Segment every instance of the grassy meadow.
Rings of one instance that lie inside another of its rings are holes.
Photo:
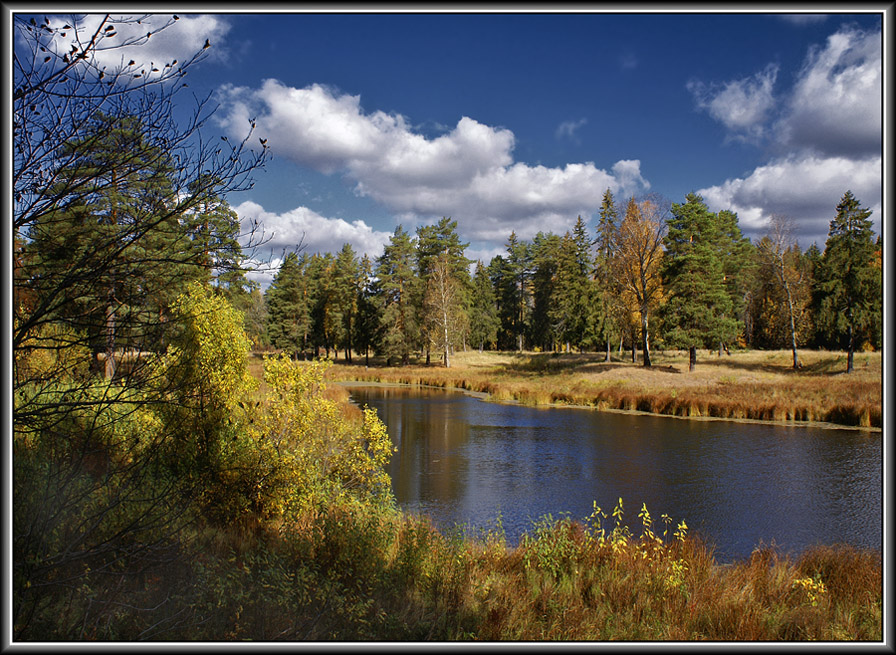
[[[564,404],[594,407],[600,410],[625,410],[686,417],[825,423],[879,429],[882,425],[882,361],[880,352],[856,352],[853,373],[846,374],[846,352],[802,351],[798,354],[803,368],[793,370],[791,351],[733,351],[730,355],[700,350],[695,371],[689,372],[686,351],[653,351],[651,368],[631,361],[629,353],[613,353],[610,363],[605,361],[605,353],[559,354],[550,353],[458,352],[452,357],[452,367],[418,363],[405,367],[387,367],[375,359],[366,367],[362,357],[355,357],[351,364],[339,359],[330,371],[331,379],[429,385],[488,393],[492,400],[520,402],[533,405]]]

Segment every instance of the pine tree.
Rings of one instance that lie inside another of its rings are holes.
[[[195,206],[183,215],[184,225],[190,236],[192,249],[198,253],[198,260],[205,272],[203,276],[204,281],[214,284],[232,304],[237,297],[247,294],[252,290],[252,285],[247,278],[245,265],[246,257],[239,241],[241,228],[239,217],[226,200],[216,193],[213,181],[204,177],[190,185],[190,189],[197,199]]]
[[[869,339],[874,324],[879,323],[882,310],[882,278],[870,220],[871,210],[863,208],[851,191],[847,191],[837,206],[835,218],[831,222],[820,269],[819,286],[822,295],[819,318],[820,326],[829,337],[841,340],[847,351],[847,372],[852,372],[854,352],[861,339]]]
[[[378,291],[381,296],[383,308],[379,350],[389,361],[397,360],[406,366],[410,360],[410,355],[420,344],[420,328],[416,300],[419,295],[419,279],[414,270],[415,244],[409,234],[399,224],[384,249],[384,253],[377,260]]]
[[[700,196],[690,193],[683,204],[673,204],[671,215],[667,221],[668,231],[664,239],[666,248],[662,272],[663,283],[667,298],[663,311],[666,341],[672,345],[689,349],[689,370],[695,370],[697,347],[710,347],[733,340],[740,328],[740,324],[733,316],[733,303],[725,281],[724,263],[718,243],[723,237],[717,215],[709,211]]]
[[[528,330],[529,342],[533,345],[539,346],[544,350],[554,350],[559,336],[558,329],[562,326],[564,317],[558,315],[554,308],[555,298],[555,288],[561,239],[553,233],[546,234],[539,232],[533,240],[530,246],[532,272],[531,277],[532,299],[532,308],[529,320]]]
[[[374,279],[373,264],[369,256],[365,254],[359,264],[359,283],[357,301],[358,312],[355,324],[355,345],[359,352],[363,352],[365,356],[365,365],[369,365],[369,351],[376,344],[380,323],[379,319],[380,313],[379,299],[376,293],[376,287]]]
[[[169,209],[177,203],[171,179],[173,162],[159,146],[146,140],[143,127],[137,119],[113,119],[99,113],[78,140],[61,145],[61,153],[72,162],[56,181],[58,187],[86,187],[68,203],[44,215],[30,226],[28,249],[36,269],[31,272],[32,288],[39,300],[39,312],[48,321],[63,320],[85,335],[94,354],[104,362],[105,376],[114,377],[117,359],[122,348],[145,350],[162,348],[161,333],[167,308],[190,280],[203,276],[202,261],[178,215]],[[48,196],[60,193],[55,187],[47,189]]]
[[[311,307],[311,336],[313,345],[318,351],[323,348],[325,358],[329,358],[331,348],[335,351],[338,359],[338,344],[343,336],[343,309],[340,305],[336,293],[335,259],[332,253],[316,253],[309,258],[308,273],[310,283]]]
[[[510,235],[507,246],[507,258],[505,264],[505,276],[502,296],[498,300],[504,302],[509,320],[508,327],[516,342],[516,349],[521,352],[524,346],[524,337],[527,331],[530,314],[530,306],[531,292],[530,284],[531,274],[531,252],[527,243],[519,240],[514,230]]]
[[[359,264],[355,253],[351,245],[346,243],[336,257],[334,263],[332,301],[339,309],[341,324],[338,330],[339,339],[335,345],[342,348],[347,362],[351,363],[358,316],[358,301],[361,282]]]

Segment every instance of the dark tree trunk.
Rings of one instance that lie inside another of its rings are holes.
[[[852,323],[850,323],[849,326],[848,338],[847,361],[847,373],[853,372],[854,360],[854,333]]]
[[[697,354],[697,350],[696,346],[691,346],[689,349],[689,371],[691,372],[695,370],[696,364]]]

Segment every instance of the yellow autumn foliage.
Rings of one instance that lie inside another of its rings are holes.
[[[265,358],[264,378],[271,391],[263,401],[254,402],[257,381],[247,372],[250,343],[242,327],[242,317],[225,299],[196,284],[173,305],[173,315],[183,327],[180,339],[170,346],[164,361],[165,374],[159,377],[174,390],[166,422],[178,432],[171,455],[182,476],[198,490],[207,514],[225,522],[249,512],[260,518],[279,518],[327,499],[349,496],[372,502],[390,498],[390,481],[385,469],[393,448],[385,428],[372,409],[364,411],[360,420],[349,418],[340,402],[324,397],[327,362],[295,362],[285,356]]]
[[[368,501],[384,501],[391,498],[390,482],[386,469],[393,448],[385,427],[372,409],[364,409],[360,423],[346,417],[340,402],[325,397],[324,374],[331,364],[326,361],[300,362],[282,355],[265,358],[264,377],[272,392],[251,428],[254,440],[280,463],[278,474],[266,484],[273,486],[281,486],[286,493],[273,494],[269,508],[281,514],[305,508],[327,498],[352,495]]]

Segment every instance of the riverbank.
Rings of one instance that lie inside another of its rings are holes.
[[[801,370],[792,369],[790,351],[732,351],[731,355],[700,352],[695,372],[688,372],[687,353],[674,351],[652,353],[653,367],[647,368],[614,355],[608,363],[603,353],[562,354],[544,353],[468,352],[455,353],[451,368],[416,363],[403,367],[388,367],[373,358],[367,366],[360,357],[350,363],[338,359],[330,370],[330,379],[337,381],[380,382],[454,388],[488,395],[491,400],[519,402],[530,405],[569,405],[691,418],[713,418],[799,424],[824,424],[875,429],[882,427],[882,362],[880,353],[856,353],[854,372],[846,374],[846,353],[800,351]]]
[[[596,508],[589,519],[579,522],[542,516],[516,547],[510,547],[501,528],[475,536],[437,531],[427,518],[403,513],[394,508],[334,500],[285,520],[239,522],[214,531],[212,541],[202,546],[201,572],[219,572],[212,589],[194,598],[192,589],[205,590],[205,585],[161,584],[158,589],[185,589],[185,605],[209,620],[191,628],[190,639],[341,641],[614,641],[878,641],[882,639],[882,554],[838,545],[817,546],[791,558],[759,543],[749,558],[720,566],[711,548],[692,535],[679,517],[651,517],[644,506],[636,515],[641,524],[640,536],[626,528],[622,516],[634,516],[636,505],[623,514],[621,498],[615,510]],[[345,400],[346,391],[334,384],[324,392]],[[349,368],[330,367],[339,377]]]

